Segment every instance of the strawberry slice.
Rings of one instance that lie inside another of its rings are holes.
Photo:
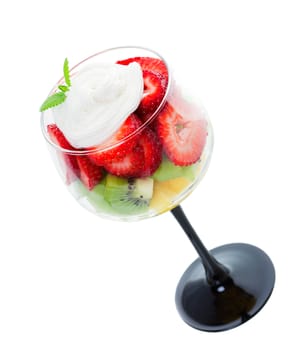
[[[96,165],[86,156],[77,156],[65,153],[61,151],[61,155],[67,168],[66,169],[66,178],[69,184],[77,177],[83,182],[86,187],[90,190],[98,183],[99,183],[103,176],[104,175],[103,168]],[[62,132],[57,126],[56,124],[49,124],[47,128],[48,133],[52,141],[64,149],[71,150],[75,151],[76,149],[72,147]]]
[[[159,73],[154,73],[147,70],[143,70],[144,88],[144,94],[136,112],[144,122],[149,119],[149,118],[155,111],[158,107],[162,100],[165,94],[165,90],[162,85],[161,76]]]
[[[118,64],[127,65],[131,63],[132,62],[137,62],[141,67],[144,72],[146,70],[156,74],[160,74],[162,83],[164,89],[167,89],[166,88],[168,84],[168,71],[166,66],[164,62],[161,60],[157,58],[147,57],[132,57],[134,58],[130,58],[123,60],[117,61]]]
[[[143,164],[139,172],[139,177],[145,177],[150,176],[156,171],[160,164],[162,160],[162,146],[158,138],[155,133],[150,128],[145,128],[141,134],[137,144],[143,149],[143,160],[144,158]]]
[[[72,182],[79,174],[80,172],[76,157],[76,156],[68,154],[64,152],[60,151],[60,155],[62,160],[66,167],[66,176],[67,182],[68,184]],[[70,144],[60,129],[58,128],[56,124],[49,124],[47,127],[47,131],[50,138],[53,142],[62,148],[68,150],[75,150],[75,148],[70,145]]]
[[[176,165],[183,166],[190,165],[198,161],[201,155],[206,142],[207,132],[207,122],[202,118],[196,118],[196,110],[194,115],[193,113],[185,114],[180,114],[177,109],[176,111],[171,104],[167,103],[160,113],[157,119],[157,134],[163,145],[163,149],[170,160]]]
[[[142,124],[141,120],[134,114],[131,114],[125,121],[116,133],[107,141],[103,144],[96,148],[99,152],[91,153],[90,152],[89,157],[96,165],[103,166],[108,163],[113,159],[122,158],[133,148],[137,141],[139,135],[136,135],[125,141],[116,146],[112,147],[111,146],[121,141],[140,127]],[[109,149],[105,150],[102,149],[109,147]]]
[[[79,178],[88,189],[88,190],[92,190],[102,179],[104,175],[104,171],[102,167],[100,167],[95,164],[86,156],[77,156],[76,158],[80,170],[80,174]]]
[[[117,176],[124,177],[138,177],[139,171],[143,166],[144,155],[143,152],[143,148],[137,145],[135,145],[125,156],[111,160],[105,163],[104,168],[110,173]]]
[[[162,146],[155,133],[150,128],[145,128],[141,133],[139,137],[138,141],[134,148],[129,152],[124,157],[115,159],[105,164],[105,169],[110,173],[117,176],[126,177],[146,177],[152,175],[159,166],[161,162],[162,158]]]

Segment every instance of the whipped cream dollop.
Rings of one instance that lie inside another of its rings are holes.
[[[67,94],[66,100],[61,104],[52,109],[56,124],[61,130],[72,146],[76,148],[86,148],[95,146],[102,143],[115,133],[126,119],[138,106],[143,95],[143,88],[144,86],[141,67],[138,63],[134,62],[128,65],[112,64],[107,63],[93,64],[84,67],[75,73],[71,78],[71,87]]]

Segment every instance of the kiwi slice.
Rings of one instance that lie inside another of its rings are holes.
[[[106,200],[105,201],[104,194],[106,180],[104,178],[100,183],[95,186],[91,191],[87,189],[83,183],[79,180],[78,180],[71,184],[70,189],[71,193],[73,194],[75,198],[83,203],[84,201],[89,202],[94,210],[99,213],[115,214],[114,210]]]
[[[119,213],[126,214],[136,214],[141,213],[147,210],[149,206],[153,193],[153,178],[131,178],[133,179],[122,178],[112,175],[108,174],[106,177],[106,181],[105,185],[104,196],[105,200]]]
[[[88,197],[87,195],[88,200],[95,209],[99,212],[111,213],[113,212],[112,208],[109,203],[105,200],[104,196],[105,186],[106,181],[104,178],[100,183],[95,186],[91,191],[88,191]]]
[[[157,181],[164,181],[174,179],[180,177],[184,177],[191,181],[193,181],[196,175],[196,172],[197,164],[195,164],[188,166],[178,166],[173,164],[169,159],[165,158],[164,158],[161,163],[159,167],[153,175],[153,178]]]

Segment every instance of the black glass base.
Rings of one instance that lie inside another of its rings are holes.
[[[213,257],[228,270],[228,278],[220,282],[210,284],[206,276],[204,268],[201,259],[198,259],[190,265],[180,280],[176,292],[176,306],[183,320],[192,327],[201,330],[214,332],[227,330],[240,325],[251,318],[264,306],[271,294],[275,283],[275,272],[274,267],[269,257],[260,249],[252,245],[236,243],[218,247],[210,251]]]

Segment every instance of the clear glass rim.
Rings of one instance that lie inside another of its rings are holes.
[[[82,64],[88,61],[97,56],[113,51],[128,49],[141,50],[147,51],[161,59],[165,65],[168,73],[168,81],[165,93],[159,105],[152,115],[138,128],[127,136],[117,142],[104,147],[101,146],[91,147],[91,149],[68,149],[64,148],[53,142],[50,138],[46,129],[47,124],[45,124],[45,120],[44,115],[47,111],[41,112],[41,118],[40,116],[41,129],[44,137],[47,142],[57,150],[67,154],[76,155],[86,155],[109,150],[118,146],[124,143],[138,134],[145,128],[149,125],[161,110],[165,104],[169,95],[171,87],[171,76],[169,67],[165,59],[157,52],[149,48],[140,46],[118,46],[103,50],[89,56],[73,66],[70,70],[71,72]],[[63,79],[63,77],[58,80],[58,81],[51,90],[48,96],[52,94]],[[126,57],[127,60],[130,57]]]

